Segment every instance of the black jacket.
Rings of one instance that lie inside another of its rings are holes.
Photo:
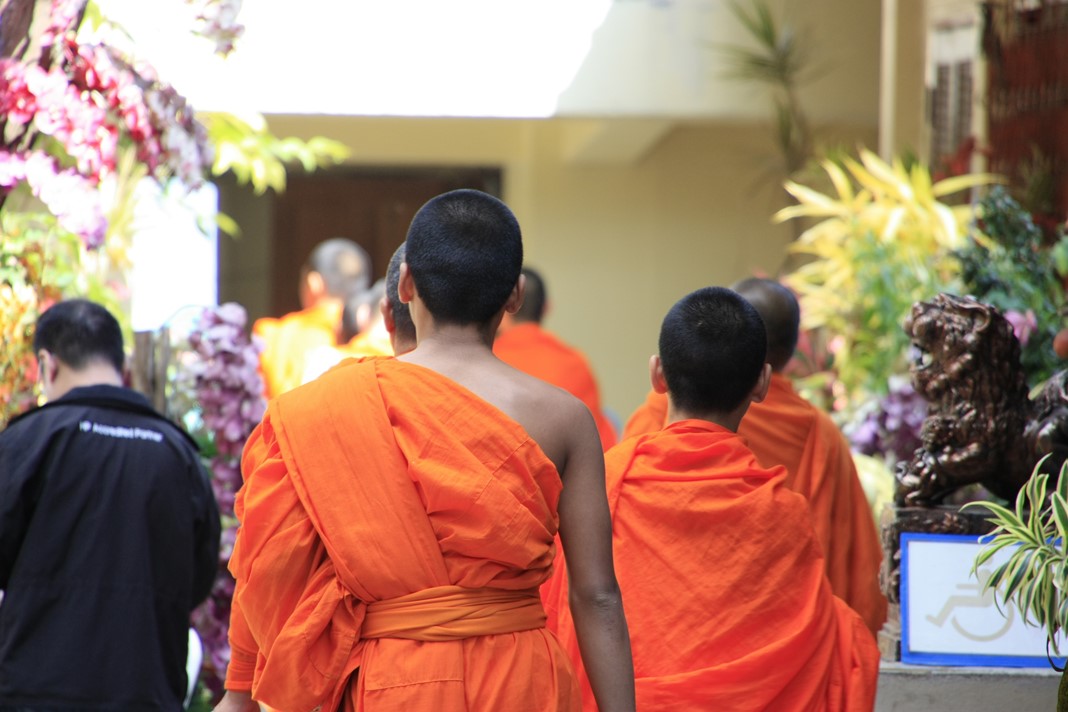
[[[210,592],[218,564],[220,520],[212,490],[194,442],[184,432],[151,409],[146,399],[134,391],[112,386],[75,388],[62,398],[14,419],[0,435],[0,588],[6,592],[0,606],[0,705],[85,710],[180,710],[185,693],[189,614]]]

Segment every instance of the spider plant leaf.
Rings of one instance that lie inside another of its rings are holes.
[[[1005,583],[1001,590],[1006,599],[1013,599],[1017,591],[1030,580],[1033,575],[1030,565],[1033,554],[1033,550],[1027,550],[1022,552],[1021,556],[1013,560],[1010,567],[1010,571],[1006,576]]]
[[[1058,491],[1054,492],[1050,499],[1051,518],[1056,526],[1056,536],[1059,541],[1062,548],[1068,540],[1068,503],[1060,492],[1058,486]]]
[[[1040,542],[1044,539],[1044,534],[1041,514],[1046,495],[1048,475],[1044,474],[1033,474],[1024,487],[1027,503],[1027,527]]]
[[[1021,522],[1025,522],[1027,518],[1028,502],[1027,487],[1026,485],[1021,488],[1017,495],[1015,503],[1015,517]],[[1028,484],[1031,483],[1029,479]]]
[[[1006,518],[1013,519],[1014,515],[1011,510],[996,502],[980,501],[966,503],[961,510],[966,510],[976,508],[983,508],[992,514],[994,519],[1000,520]]]
[[[974,562],[973,571],[989,561],[995,555],[1007,547],[1017,545],[1017,542],[1008,538],[1000,540],[996,540],[985,546],[978,554]]]

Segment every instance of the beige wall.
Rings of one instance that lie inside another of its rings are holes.
[[[314,122],[276,117],[271,123],[276,135],[330,135],[351,145],[353,163],[367,165],[468,165],[501,166],[504,199],[515,209],[524,231],[527,261],[545,274],[554,308],[546,325],[587,353],[599,377],[606,406],[624,418],[641,402],[648,387],[646,363],[655,349],[659,322],[670,305],[688,291],[710,284],[727,284],[756,272],[775,273],[783,262],[790,228],[772,225],[769,217],[781,205],[778,187],[765,167],[773,160],[767,126],[690,123],[651,129],[648,122],[623,123],[561,120],[522,121],[403,119],[320,119]],[[268,204],[224,188],[223,207],[247,227],[240,241],[222,245],[220,265],[222,299],[236,299],[260,314],[266,301]],[[874,141],[874,128],[843,130],[850,143]]]
[[[505,169],[505,198],[512,199],[525,230],[529,264],[541,268],[549,282],[554,308],[547,325],[586,352],[599,375],[606,405],[624,417],[639,403],[648,387],[647,360],[655,350],[659,323],[667,309],[683,294],[702,285],[729,283],[755,269],[774,272],[781,263],[789,230],[771,225],[768,219],[776,206],[774,186],[761,179],[756,158],[763,149],[765,134],[760,129],[698,126],[683,126],[673,130],[638,163],[621,166],[576,166],[553,161],[563,130],[558,123],[534,127],[530,159]],[[513,194],[510,175],[521,174],[524,194]]]

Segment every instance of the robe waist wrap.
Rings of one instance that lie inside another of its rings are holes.
[[[544,627],[546,618],[537,589],[507,590],[488,588],[473,589],[450,585],[429,588],[408,595],[368,603],[360,635],[363,639],[380,638],[397,638],[425,641],[457,640],[478,636],[511,633]]]

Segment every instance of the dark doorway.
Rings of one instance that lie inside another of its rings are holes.
[[[466,168],[441,168],[383,169],[362,168],[319,171],[311,174],[290,173],[285,192],[274,197],[272,222],[270,311],[277,316],[299,308],[297,289],[301,266],[314,247],[323,240],[335,237],[346,237],[363,246],[371,256],[375,279],[384,276],[390,257],[403,240],[412,217],[427,200],[441,193],[458,188],[474,188],[500,196],[500,171],[496,169]]]

